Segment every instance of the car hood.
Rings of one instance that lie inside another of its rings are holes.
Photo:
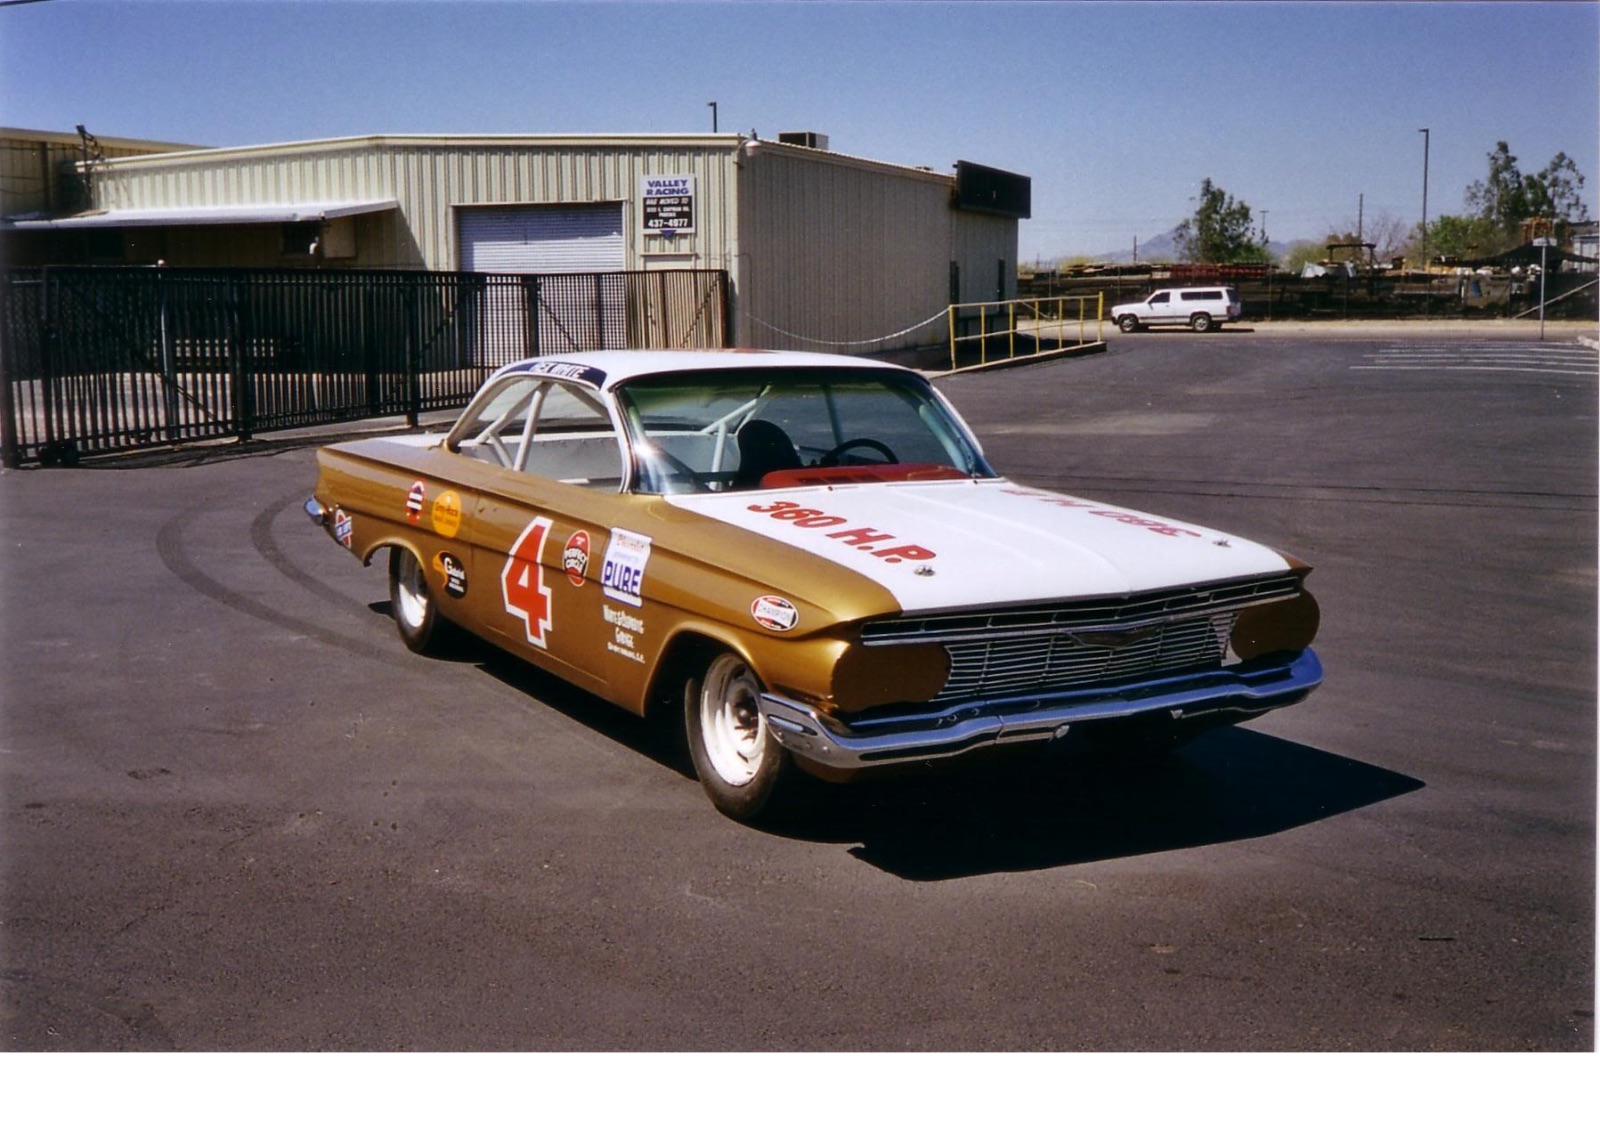
[[[1022,486],[1001,478],[982,481],[832,485],[667,497],[670,505],[818,556],[859,573],[889,590],[907,613],[1044,601],[1063,598],[1111,596],[1289,571],[1286,558],[1264,546],[1197,525]],[[759,565],[747,569],[759,578]]]

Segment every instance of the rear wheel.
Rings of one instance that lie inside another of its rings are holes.
[[[1191,317],[1190,325],[1193,330],[1197,332],[1206,332],[1212,329],[1213,325],[1213,318],[1207,312],[1197,312]]]
[[[391,611],[401,638],[407,647],[414,652],[425,653],[439,641],[443,623],[437,612],[437,603],[430,591],[423,566],[409,549],[394,547],[390,552],[389,575]]]
[[[719,811],[732,818],[747,821],[770,809],[782,790],[795,776],[789,756],[770,731],[758,700],[763,688],[753,670],[740,656],[727,652],[713,656],[703,668],[695,670],[685,684],[683,704],[684,724],[692,763],[703,789]]]
[[[1135,333],[1139,328],[1139,320],[1134,316],[1130,314],[1119,317],[1117,321],[1117,325],[1122,333]]]

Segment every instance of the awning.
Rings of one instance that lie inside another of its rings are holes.
[[[371,201],[331,201],[243,205],[99,210],[53,219],[5,219],[0,225],[17,230],[41,230],[174,226],[247,225],[324,221],[342,217],[398,209],[398,201],[389,199]]]

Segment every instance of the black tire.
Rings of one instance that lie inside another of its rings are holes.
[[[1138,319],[1134,316],[1129,314],[1119,317],[1116,322],[1118,327],[1121,332],[1130,334],[1138,331],[1140,326]]]
[[[411,651],[426,655],[440,643],[445,625],[437,610],[437,602],[428,585],[425,568],[409,550],[402,547],[393,547],[390,552],[389,581],[391,612],[401,639]]]
[[[1209,332],[1214,326],[1213,318],[1207,312],[1197,312],[1192,315],[1190,322],[1191,328],[1197,332]]]
[[[718,811],[735,820],[750,821],[775,809],[797,776],[791,758],[768,727],[757,698],[762,689],[758,676],[739,655],[724,652],[708,656],[701,667],[693,668],[685,683],[682,704],[683,723],[690,759],[702,787]]]

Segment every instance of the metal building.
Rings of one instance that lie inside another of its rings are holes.
[[[683,268],[721,270],[730,279],[735,342],[743,346],[882,352],[933,344],[945,335],[941,320],[946,304],[1014,297],[1018,219],[1029,216],[1029,179],[961,162],[953,175],[832,153],[824,136],[802,132],[772,140],[724,134],[597,136],[378,136],[120,157],[96,156],[81,165],[91,208],[58,216],[10,220],[7,237],[32,239],[36,261],[40,241],[94,232],[97,262],[196,267],[437,269],[505,273],[601,272]]]

